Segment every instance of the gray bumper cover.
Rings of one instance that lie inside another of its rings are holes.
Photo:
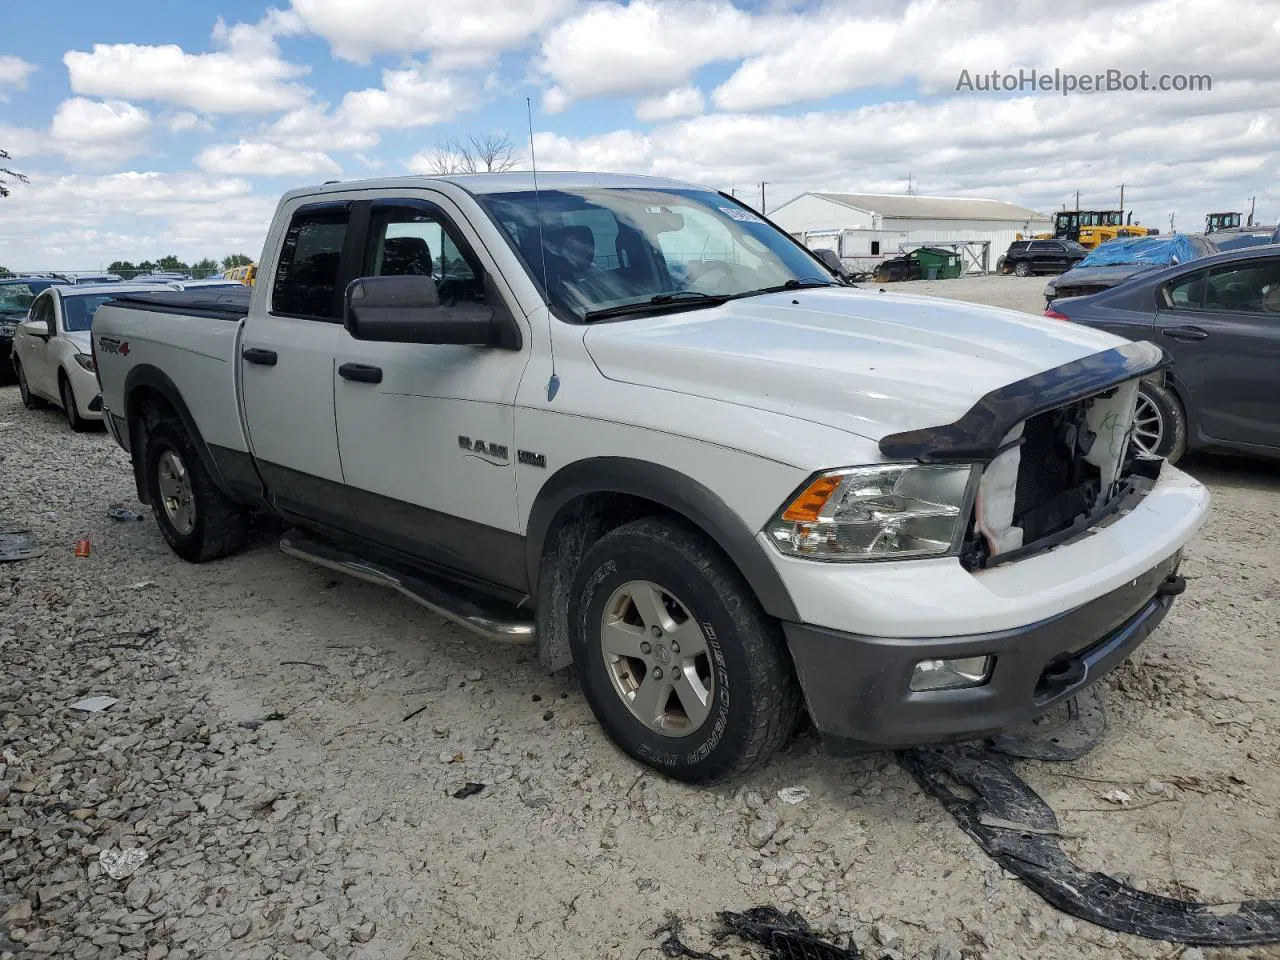
[[[1101,678],[1125,660],[1159,624],[1186,583],[1175,574],[1182,555],[1175,554],[1134,581],[1079,608],[1024,627],[976,635],[925,639],[866,637],[791,622],[783,624],[813,723],[833,750],[906,747],[983,737],[1036,717]],[[909,686],[914,665],[923,659],[994,656],[993,674],[982,686],[940,691],[912,691]]]

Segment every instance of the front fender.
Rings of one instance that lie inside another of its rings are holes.
[[[799,620],[799,615],[785,584],[753,531],[719,496],[703,485],[673,469],[650,462],[620,457],[600,457],[574,462],[560,469],[543,484],[529,514],[526,538],[529,583],[538,584],[538,571],[546,540],[562,510],[578,498],[592,494],[611,493],[632,496],[657,503],[696,525],[723,550],[747,581],[766,613],[783,620]]]

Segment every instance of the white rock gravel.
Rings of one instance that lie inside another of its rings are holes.
[[[11,387],[0,391],[0,520],[31,525],[46,553],[0,572],[0,958],[300,960],[429,957],[636,957],[670,910],[686,919],[685,940],[706,949],[716,910],[767,904],[798,910],[819,927],[853,934],[873,958],[1173,957],[1175,948],[1069,921],[1001,872],[886,755],[828,760],[807,735],[741,784],[701,791],[662,780],[626,761],[604,738],[570,680],[542,676],[529,649],[489,645],[374,587],[334,577],[281,555],[268,535],[242,555],[212,565],[188,566],[169,554],[153,523],[111,521],[108,505],[133,500],[128,460],[103,433],[72,435],[56,412],[28,413]],[[1267,465],[1214,460],[1189,465],[1217,494],[1212,523],[1186,561],[1192,585],[1163,629],[1111,683],[1113,732],[1095,754],[1072,766],[1022,764],[1023,773],[1059,811],[1073,857],[1153,891],[1225,900],[1280,895],[1280,778],[1276,768],[1277,528],[1280,481]],[[101,851],[146,850],[132,876],[112,880],[99,865]],[[119,698],[108,710],[87,715],[68,706],[92,694]],[[1114,808],[1096,798],[1114,788],[1155,804]],[[800,783],[811,789],[803,804],[782,804],[776,792]],[[456,801],[450,794],[469,781],[487,784],[481,794]],[[72,555],[81,536],[94,544],[88,559]]]

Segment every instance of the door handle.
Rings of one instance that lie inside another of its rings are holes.
[[[1175,340],[1186,341],[1202,340],[1208,338],[1208,332],[1196,326],[1181,326],[1179,327],[1162,328],[1162,334]]]
[[[347,380],[374,384],[381,383],[383,374],[381,367],[356,363],[344,363],[338,369],[339,375]]]
[[[242,351],[242,358],[247,362],[258,365],[269,366],[275,366],[278,359],[277,353],[275,351],[258,348],[247,348]]]

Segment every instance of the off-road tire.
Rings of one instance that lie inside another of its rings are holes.
[[[165,419],[148,424],[144,444],[144,477],[149,500],[162,535],[173,551],[184,560],[195,563],[222,558],[238,550],[245,543],[248,527],[248,511],[225,496],[213,482],[205,468],[195,444],[180,420]],[[170,520],[163,503],[159,479],[160,457],[168,450],[175,451],[189,475],[195,514],[193,529],[187,534],[180,533]]]
[[[674,779],[704,785],[737,776],[777,752],[795,729],[801,704],[799,686],[779,623],[765,614],[746,582],[717,546],[696,530],[672,519],[645,518],[618,527],[597,541],[583,557],[570,592],[570,639],[575,664],[585,696],[605,732],[626,754]],[[690,734],[676,738],[652,730],[633,714],[613,685],[600,640],[605,605],[618,587],[631,581],[646,581],[661,585],[679,597],[703,631],[716,675],[707,719]]]
[[[20,395],[24,408],[31,410],[42,409],[47,406],[47,401],[31,392],[25,376],[25,372],[19,362],[15,363]]]
[[[74,394],[74,389],[65,374],[59,373],[59,397],[69,427],[76,432],[86,432],[92,429],[93,423],[85,419],[79,413]]]
[[[1160,414],[1163,422],[1163,428],[1160,442],[1155,451],[1158,455],[1165,457],[1170,464],[1175,464],[1185,455],[1188,444],[1188,427],[1186,413],[1177,395],[1170,388],[1143,381],[1139,388],[1142,394]]]
[[[1014,274],[1019,277],[1027,277],[1031,276],[1033,272],[1031,264],[1027,261],[1017,261],[1014,265]]]

